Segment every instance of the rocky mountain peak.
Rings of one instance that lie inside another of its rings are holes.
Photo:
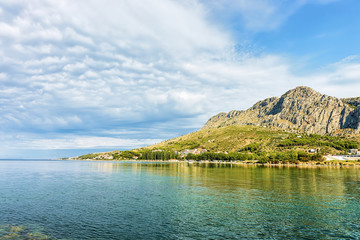
[[[346,129],[356,133],[360,133],[359,125],[360,117],[360,107],[358,103],[359,98],[345,99],[340,99],[322,94],[309,87],[304,86],[300,86],[288,91],[279,98],[275,97],[269,98],[258,102],[252,107],[245,111],[232,111],[228,114],[222,113],[210,118],[203,128],[210,128],[227,126],[232,125],[254,125],[270,127],[276,127],[288,131],[301,131],[310,133],[325,134],[333,134],[343,129]]]
[[[320,93],[316,91],[309,87],[303,86],[299,86],[295,88],[288,91],[283,95],[282,96],[283,98],[287,97],[288,98],[298,98],[296,99],[303,98],[308,98],[313,96],[317,96],[321,95]]]

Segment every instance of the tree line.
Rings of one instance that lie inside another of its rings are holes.
[[[257,160],[262,163],[266,163],[269,162],[273,163],[284,162],[291,162],[295,163],[301,161],[299,162],[316,161],[322,161],[324,160],[322,155],[318,153],[316,154],[312,154],[302,151],[295,151],[275,152],[265,153],[267,152],[252,153],[232,152],[227,154],[223,153],[206,152],[201,154],[194,154],[190,153],[183,157],[178,152],[174,151],[167,150],[161,151],[144,150],[139,152],[131,151],[125,151],[121,153],[113,159],[134,159],[135,157],[140,160],[168,160],[172,159],[185,160],[192,160],[199,161],[204,160],[213,161],[217,160],[224,161],[236,161]]]
[[[278,147],[283,147],[304,146],[308,145],[313,146],[326,146],[334,148],[338,150],[342,150],[344,151],[350,149],[356,149],[359,147],[359,143],[352,141],[343,139],[339,139],[332,137],[319,137],[316,135],[312,135],[308,138],[300,138],[286,139],[280,142],[279,141]]]

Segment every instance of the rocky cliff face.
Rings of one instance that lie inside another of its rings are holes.
[[[360,106],[360,97],[356,97],[358,98],[345,98],[341,99],[341,100],[349,105],[351,106],[349,107],[355,108],[359,106]]]
[[[325,134],[334,134],[342,130],[347,130],[354,133],[360,133],[359,123],[360,119],[360,98],[342,99],[321,94],[308,87],[299,87],[290,90],[280,97],[269,98],[258,102],[246,111],[232,111],[228,113],[221,113],[210,118],[202,129],[235,125],[254,125],[279,128],[283,130],[292,131],[303,131],[308,133]]]

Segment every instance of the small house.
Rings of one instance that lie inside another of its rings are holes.
[[[357,149],[349,149],[349,154],[354,155],[359,155],[360,153],[360,151]]]

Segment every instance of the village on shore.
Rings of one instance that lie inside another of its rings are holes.
[[[100,160],[115,161],[119,160],[124,161],[138,161],[161,162],[180,162],[192,164],[194,163],[209,164],[230,164],[253,165],[278,166],[321,166],[356,166],[360,167],[360,149],[349,149],[348,154],[346,155],[323,155],[323,161],[313,161],[303,162],[299,161],[295,163],[293,162],[275,162],[277,163],[269,162],[265,163],[255,159],[253,160],[232,160],[228,161],[220,160],[197,160],[187,157],[191,155],[194,156],[202,154],[207,152],[207,150],[202,148],[197,148],[195,149],[187,149],[175,153],[182,158],[178,159],[150,159],[148,160],[139,158],[139,156],[133,155],[131,157],[124,159],[115,159],[113,154],[107,153],[100,153],[95,156],[91,158],[87,158],[71,157],[66,160]],[[318,149],[310,149],[308,151],[310,154],[314,154],[318,153]],[[158,149],[156,150],[152,150],[152,152],[161,152],[162,150]],[[226,152],[222,153],[218,151],[217,154],[229,154]]]

